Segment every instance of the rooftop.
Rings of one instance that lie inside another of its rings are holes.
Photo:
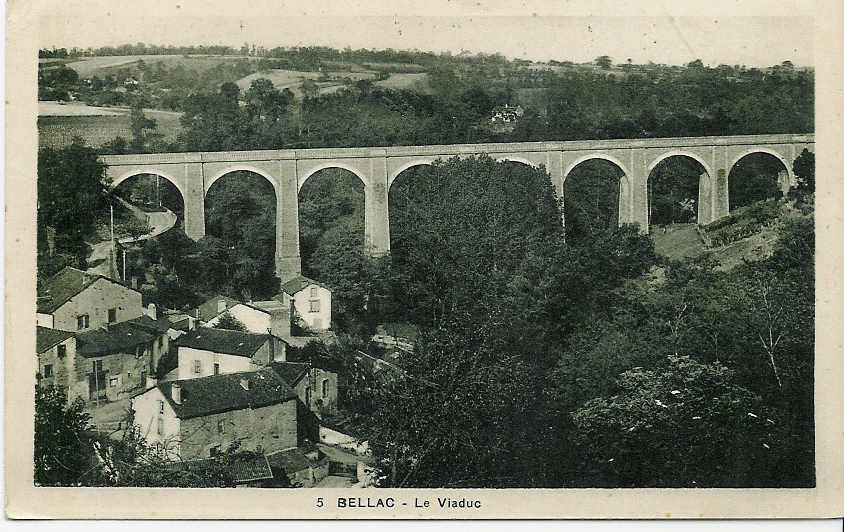
[[[297,398],[296,392],[271,369],[265,368],[257,371],[230,373],[198,378],[163,382],[157,386],[180,419],[195,418],[229,411],[263,407],[288,401]],[[172,386],[175,382],[181,386],[181,404],[174,403],[172,396]],[[241,379],[248,379],[248,390],[242,386]]]
[[[100,275],[88,273],[72,267],[66,267],[46,281],[39,292],[37,302],[37,312],[47,314],[52,313],[76,295],[99,279],[103,279],[116,284],[121,284],[116,281]],[[126,287],[127,291],[133,289]]]
[[[295,386],[307,373],[310,365],[306,363],[290,362],[273,362],[268,366],[272,369],[288,384],[291,386]]]
[[[209,351],[219,353],[250,357],[271,337],[267,334],[260,334],[207,327],[198,327],[178,339],[179,346]]]
[[[75,334],[71,332],[37,326],[36,329],[36,352],[39,354],[44,352],[74,335]]]
[[[129,320],[81,333],[77,335],[79,345],[77,352],[86,357],[133,352],[137,345],[150,343],[159,337],[159,334],[153,332],[147,327],[140,325]]]
[[[321,283],[301,275],[300,275],[286,282],[281,285],[281,290],[289,295],[294,295],[309,285],[316,285],[324,288],[330,290],[330,288]]]

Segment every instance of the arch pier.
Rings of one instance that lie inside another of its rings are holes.
[[[175,185],[183,196],[185,231],[192,240],[205,237],[204,199],[212,184],[222,176],[243,169],[261,175],[272,184],[276,195],[276,273],[284,282],[300,273],[298,213],[298,192],[310,176],[324,168],[343,168],[357,175],[365,186],[365,247],[372,256],[388,254],[390,246],[388,200],[389,189],[399,174],[411,167],[431,164],[435,159],[485,154],[497,160],[505,160],[545,168],[549,174],[558,196],[562,200],[564,180],[578,164],[591,159],[604,159],[613,163],[623,171],[619,189],[619,224],[636,223],[647,233],[649,224],[647,190],[650,171],[665,158],[680,155],[695,159],[704,170],[699,187],[699,220],[704,224],[729,214],[729,172],[745,156],[756,152],[768,153],[781,160],[786,169],[782,179],[784,189],[796,183],[791,164],[804,148],[814,151],[814,135],[810,134],[765,135],[505,143],[393,147],[174,153],[100,156],[115,186],[134,175],[145,173],[160,175]]]

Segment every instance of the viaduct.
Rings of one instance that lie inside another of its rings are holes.
[[[157,174],[173,183],[181,193],[184,203],[184,229],[189,238],[198,239],[205,235],[204,198],[215,181],[233,171],[249,171],[261,175],[273,185],[276,198],[276,273],[283,281],[300,274],[298,211],[298,193],[311,175],[325,168],[343,168],[358,176],[365,186],[365,242],[367,250],[374,255],[387,254],[390,246],[388,200],[390,186],[402,172],[412,167],[429,164],[439,158],[485,154],[495,159],[517,162],[547,169],[559,198],[563,196],[565,179],[577,165],[592,159],[612,161],[623,173],[619,189],[619,223],[638,223],[644,231],[648,230],[648,179],[655,166],[669,157],[684,156],[696,160],[702,169],[699,182],[698,222],[707,223],[729,214],[728,181],[730,171],[741,158],[754,153],[767,153],[783,163],[778,182],[783,190],[796,183],[791,164],[804,148],[814,151],[814,134],[763,135],[503,143],[350,148],[173,153],[101,156],[114,186],[137,174]]]

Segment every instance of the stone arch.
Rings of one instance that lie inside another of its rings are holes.
[[[402,173],[407,170],[414,167],[421,166],[431,166],[434,161],[432,160],[415,160],[406,163],[401,166],[391,174],[388,179],[388,192],[391,187],[393,183],[398,177]]]
[[[174,186],[179,192],[181,194],[183,203],[187,204],[187,197],[185,192],[176,179],[174,179],[172,175],[154,168],[148,169],[135,169],[129,170],[121,174],[118,178],[113,180],[111,187],[113,189],[130,178],[139,175],[148,174],[157,175],[164,178]]]
[[[728,177],[737,163],[743,158],[756,153],[763,153],[771,155],[780,161],[784,167],[789,177],[790,183],[795,183],[796,181],[792,166],[787,163],[785,158],[778,152],[769,148],[759,147],[755,147],[742,152],[731,161],[726,171]]]
[[[668,158],[678,156],[684,156],[692,159],[698,162],[702,166],[709,177],[711,179],[714,175],[709,164],[698,155],[692,152],[684,150],[672,150],[662,154],[649,164],[647,170],[648,174],[647,176],[648,180],[653,170],[659,163]]]
[[[566,198],[565,189],[568,179],[572,172],[581,164],[594,160],[602,160],[608,162],[622,172],[618,179],[617,216],[618,226],[634,222],[633,207],[633,184],[628,167],[617,158],[611,155],[603,153],[590,153],[582,156],[576,159],[568,165],[563,173],[561,188],[563,192],[563,197]]]
[[[524,158],[520,157],[513,157],[504,155],[506,156],[495,157],[497,162],[511,162],[520,163],[529,166],[533,168],[540,168],[536,163]]]
[[[600,159],[608,161],[616,165],[623,172],[624,176],[629,176],[630,173],[626,166],[617,158],[607,154],[601,153],[597,153],[593,154],[587,154],[580,157],[568,165],[563,173],[563,182],[568,177],[572,170],[581,164],[589,160],[596,159]]]
[[[673,157],[685,157],[698,163],[705,173],[699,177],[697,188],[698,192],[696,201],[697,205],[696,222],[699,226],[712,222],[714,209],[715,174],[711,171],[711,166],[699,155],[687,150],[678,149],[665,152],[656,157],[647,167],[646,180],[646,205],[645,216],[649,227],[651,223],[651,176],[659,164]]]
[[[264,170],[250,165],[234,165],[225,168],[222,170],[216,173],[209,179],[205,182],[204,196],[208,193],[215,182],[224,176],[230,173],[240,171],[246,171],[260,175],[266,179],[271,184],[276,195],[279,193],[279,186],[276,179]]]
[[[325,162],[327,163],[320,164],[310,169],[304,175],[299,177],[298,187],[298,191],[301,192],[301,190],[308,179],[319,171],[330,168],[338,168],[346,170],[357,176],[360,179],[364,186],[365,191],[368,187],[368,182],[360,170],[350,165],[344,163],[334,162]]]

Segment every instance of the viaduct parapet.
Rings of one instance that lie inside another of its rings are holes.
[[[388,198],[391,185],[402,172],[415,166],[428,165],[437,159],[484,154],[498,160],[507,160],[547,169],[559,198],[563,197],[565,179],[577,165],[595,158],[610,161],[623,171],[619,189],[619,223],[638,223],[644,232],[649,226],[647,193],[648,179],[655,166],[668,157],[685,156],[696,160],[702,167],[698,198],[698,222],[708,223],[729,214],[729,173],[740,159],[754,153],[768,153],[783,163],[779,181],[784,190],[796,183],[791,164],[804,148],[814,151],[814,134],[763,135],[533,142],[315,149],[169,153],[101,156],[114,186],[137,174],[157,174],[174,184],[183,196],[185,233],[194,240],[205,236],[204,198],[216,180],[233,171],[250,171],[265,177],[274,187],[276,202],[276,273],[284,281],[298,275],[301,269],[299,249],[298,194],[309,177],[325,168],[343,168],[358,176],[365,188],[365,247],[373,255],[387,254],[390,248]]]

